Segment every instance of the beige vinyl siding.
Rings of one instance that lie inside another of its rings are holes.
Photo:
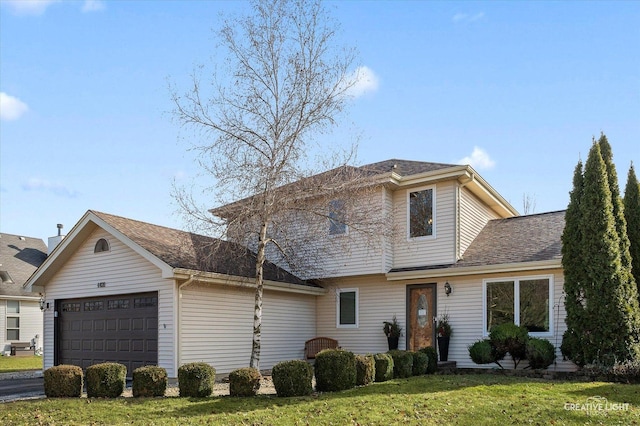
[[[46,298],[52,307],[45,312],[44,336],[45,340],[44,361],[45,370],[53,365],[54,355],[53,305],[54,300],[154,291],[158,291],[158,364],[167,370],[169,377],[175,377],[174,339],[174,280],[162,279],[160,270],[127,246],[99,227],[82,244],[77,251],[46,285]],[[110,245],[110,252],[94,253],[94,245],[99,238],[106,238]],[[97,288],[97,282],[106,282],[105,287]]]
[[[383,255],[382,263],[383,261],[382,272],[386,272],[393,268],[394,250],[394,242],[392,236],[383,236],[382,257]],[[393,212],[394,208],[393,203],[393,194],[388,188],[382,188],[382,194],[383,210],[385,215],[389,218],[389,222],[392,223],[394,216]]]
[[[0,334],[1,332],[0,339],[0,351],[3,355],[5,352],[10,350],[10,347],[6,341],[6,299],[0,299]]]
[[[397,229],[396,237],[394,243],[393,268],[400,268],[430,265],[449,264],[455,262],[455,208],[456,186],[455,181],[437,183],[435,194],[435,237],[430,238],[409,239],[407,229],[407,192],[416,190],[416,188],[404,190],[395,190],[394,195],[394,224]]]
[[[237,368],[248,366],[251,356],[254,303],[254,288],[241,288],[219,285],[188,285],[181,290],[182,294],[180,312],[181,335],[179,364],[191,362],[208,362],[221,374],[225,374]],[[261,369],[269,369],[278,362],[294,359],[302,359],[305,341],[316,336],[315,317],[316,319],[315,296],[270,291],[265,289],[263,300],[263,317],[260,365]]]
[[[459,236],[460,240],[459,255],[462,256],[471,243],[485,226],[489,220],[500,218],[497,214],[466,188],[460,188],[460,201]]]
[[[387,282],[385,275],[372,275],[363,277],[341,279],[330,286],[328,294],[318,297],[317,301],[318,311],[318,320],[317,327],[318,335],[337,339],[343,349],[362,354],[369,353],[386,352],[388,348],[386,337],[382,331],[383,321],[390,321],[395,314],[398,321],[406,332],[406,287],[402,284]],[[336,289],[345,289],[348,288],[358,288],[358,328],[337,328],[336,309]],[[399,348],[405,348],[405,336],[402,336],[399,343]]]

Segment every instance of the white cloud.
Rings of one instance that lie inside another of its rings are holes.
[[[2,0],[2,3],[8,6],[15,14],[20,15],[40,15],[44,13],[48,7],[55,3],[59,2],[61,0]]]
[[[375,73],[369,68],[365,66],[359,66],[348,78],[348,80],[354,82],[353,86],[348,89],[347,94],[352,97],[357,98],[365,94],[377,91],[379,84],[379,79]]]
[[[84,13],[91,12],[100,11],[104,10],[106,6],[103,0],[85,0],[82,7],[82,12],[86,12]]]
[[[458,164],[469,165],[479,170],[490,169],[494,167],[495,161],[491,159],[488,153],[479,147],[475,146],[470,156],[467,156],[457,161]]]
[[[9,95],[4,92],[0,92],[0,120],[7,121],[11,121],[19,119],[22,115],[28,111],[28,105],[17,98]]]
[[[452,21],[455,23],[468,22],[474,22],[483,19],[485,15],[484,12],[478,12],[480,13],[472,14],[460,13],[456,14],[452,17]]]
[[[74,190],[59,182],[52,182],[48,180],[37,178],[30,178],[27,182],[22,185],[23,190],[32,191],[49,192],[57,196],[69,198],[74,198],[80,194]]]

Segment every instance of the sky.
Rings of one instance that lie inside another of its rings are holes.
[[[360,135],[357,164],[367,164],[392,158],[458,164],[471,164],[485,180],[519,211],[523,211],[523,197],[533,200],[535,213],[566,209],[574,167],[580,158],[585,161],[593,138],[604,132],[612,146],[622,192],[630,163],[640,164],[640,1],[469,2],[421,1],[331,1],[326,3],[341,26],[338,42],[358,48],[358,64],[362,79],[350,105],[348,118],[335,133],[345,138],[330,143],[350,145],[354,127]],[[173,183],[186,186],[201,179],[196,158],[173,116],[169,85],[186,92],[194,66],[216,64],[214,31],[221,15],[239,12],[248,6],[244,1],[68,1],[0,0],[0,232],[44,239],[57,234],[56,224],[63,223],[65,234],[90,209],[180,229],[186,228],[172,194]]]

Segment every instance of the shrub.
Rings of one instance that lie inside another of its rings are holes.
[[[375,368],[375,382],[382,382],[393,379],[394,361],[392,357],[387,353],[380,353],[375,355],[374,354]]]
[[[566,330],[563,335],[563,337],[560,349],[563,356],[568,359],[572,361],[577,365],[581,367],[585,365],[585,362],[583,353],[581,350],[580,340],[576,333],[570,330]]]
[[[394,365],[393,370],[393,374],[394,378],[406,378],[412,376],[413,361],[413,357],[410,352],[402,350],[392,350],[388,352],[393,359]]]
[[[372,355],[356,355],[356,385],[363,386],[367,385],[373,382],[375,378],[375,361]]]
[[[591,377],[591,380],[617,382],[631,384],[636,384],[640,383],[640,360],[632,361],[616,362],[612,365],[608,365],[601,363],[585,365],[583,369],[584,373]]]
[[[112,362],[106,362],[89,366],[86,371],[87,397],[99,397],[114,398],[120,396],[124,390],[126,385],[126,374],[127,370],[125,365]]]
[[[133,371],[132,376],[133,381],[132,386],[133,397],[153,397],[164,396],[167,385],[167,373],[164,368],[156,366],[143,366]]]
[[[490,332],[489,339],[494,350],[494,355],[498,361],[503,358],[506,353],[509,353],[514,363],[514,368],[517,368],[518,363],[526,357],[526,347],[528,339],[528,330],[523,326],[518,326],[512,323],[505,323],[492,327]]]
[[[214,385],[216,372],[214,368],[208,364],[203,362],[195,362],[182,365],[178,370],[179,392],[180,396],[187,397],[206,397],[212,394]]]
[[[260,386],[261,374],[256,368],[247,367],[234,370],[229,374],[230,396],[244,397],[255,396]]]
[[[80,367],[73,365],[58,365],[45,370],[44,375],[44,389],[46,397],[80,397],[82,393],[83,383],[83,372]]]
[[[305,396],[312,393],[313,368],[307,362],[300,360],[292,360],[279,363],[274,366],[272,370],[272,379],[276,392],[279,397]]]
[[[494,350],[489,340],[486,339],[477,341],[468,347],[470,357],[474,363],[479,364],[484,364],[497,363],[499,360],[496,358]]]
[[[353,388],[356,382],[356,363],[354,354],[345,350],[335,349],[327,349],[320,352],[316,355],[315,367],[316,387],[317,391],[338,391]]]
[[[545,369],[553,363],[555,359],[555,348],[547,339],[533,338],[529,338],[526,348],[526,358],[528,359],[530,368],[535,369]]]
[[[413,358],[412,375],[417,376],[426,374],[429,363],[429,358],[427,354],[423,352],[418,351],[416,352],[411,352]]]
[[[418,351],[424,353],[428,356],[427,374],[434,374],[437,370],[437,365],[438,356],[435,347],[428,347],[422,348]]]

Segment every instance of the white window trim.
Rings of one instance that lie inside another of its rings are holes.
[[[533,337],[552,337],[554,328],[553,302],[554,296],[554,275],[536,275],[534,276],[500,277],[495,278],[483,279],[482,293],[483,321],[482,319],[483,329],[483,336],[488,338],[489,334],[487,327],[487,306],[486,302],[487,284],[493,282],[499,282],[514,281],[514,323],[520,326],[520,298],[519,285],[520,281],[536,280],[541,279],[549,279],[549,298],[548,302],[549,322],[549,331],[545,332],[529,332],[528,334]]]
[[[436,215],[436,185],[429,185],[427,186],[417,187],[415,188],[407,189],[406,196],[406,231],[407,241],[418,241],[436,239],[436,226],[437,222]],[[432,190],[432,216],[433,220],[432,229],[432,233],[431,235],[416,237],[411,237],[410,219],[410,194],[414,192],[418,192],[430,189]]]
[[[359,292],[358,288],[346,288],[342,289],[336,289],[336,328],[355,329],[359,328]],[[340,324],[340,294],[349,292],[355,292],[355,324]]]
[[[344,232],[340,233],[331,233],[331,224],[332,220],[330,216],[331,210],[331,202],[336,201],[343,201],[338,199],[335,199],[330,201],[329,206],[329,213],[328,218],[329,222],[328,235],[331,238],[333,238],[345,236],[349,235],[349,226],[345,223],[341,223],[343,224],[345,228]],[[346,203],[344,203],[344,209],[345,207],[344,213],[343,211],[345,217],[347,216],[346,207]]]
[[[17,328],[12,327],[8,327],[8,318],[18,318],[18,322],[20,323],[22,307],[21,301],[18,299],[18,313],[8,313],[8,305],[10,300],[6,300],[5,307],[5,337],[7,341],[20,341],[20,334],[21,328],[20,324]],[[18,339],[8,339],[7,337],[8,330],[18,330],[18,335],[19,333]]]

